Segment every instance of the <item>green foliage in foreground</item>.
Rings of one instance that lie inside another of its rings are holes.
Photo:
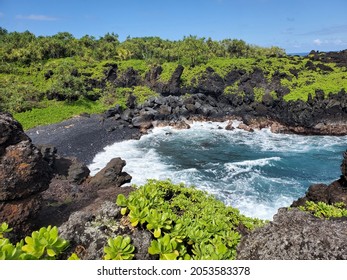
[[[234,259],[236,256],[236,247],[240,240],[241,236],[237,229],[242,226],[252,231],[255,227],[263,225],[265,221],[249,218],[241,215],[237,209],[225,205],[204,191],[198,190],[193,187],[186,187],[182,184],[176,185],[168,181],[149,180],[146,184],[130,194],[128,198],[121,194],[117,198],[117,204],[122,207],[121,213],[127,216],[131,224],[134,226],[145,228],[152,232],[154,238],[148,251],[150,254],[158,255],[160,259],[168,259],[172,260],[181,259]]]
[[[104,252],[106,253],[104,257],[105,260],[131,260],[134,256],[133,251],[134,253],[135,247],[131,244],[131,240],[130,237],[116,236],[117,237],[108,239],[108,246],[104,247]]]
[[[47,260],[51,260],[55,259],[69,246],[69,242],[59,237],[58,232],[58,228],[49,226],[47,227],[43,227],[38,231],[34,231],[31,236],[26,237],[15,245],[11,243],[9,239],[4,238],[3,234],[11,230],[6,223],[2,223],[0,229],[0,259],[3,260]]]
[[[306,201],[305,205],[299,207],[300,210],[312,213],[315,216],[319,218],[327,218],[325,219],[334,218],[347,217],[347,212],[346,205],[342,202],[335,203],[331,205],[321,202]]]

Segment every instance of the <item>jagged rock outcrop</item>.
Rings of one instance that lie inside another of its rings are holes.
[[[0,113],[0,222],[6,222],[14,228],[14,233],[23,234],[27,233],[33,225],[32,222],[41,206],[41,197],[40,193],[48,188],[52,175],[52,170],[43,158],[39,149],[32,144],[30,139],[23,131],[22,127],[18,122],[14,120],[10,114]]]
[[[122,171],[124,166],[126,165],[126,162],[120,158],[114,158],[101,170],[93,177],[90,179],[89,183],[97,188],[105,188],[110,186],[115,187],[119,187],[124,184],[130,182],[132,177],[127,173]]]
[[[297,209],[281,208],[269,224],[256,230],[250,234],[242,238],[237,250],[238,251],[237,258],[251,260],[324,260],[347,259],[347,240],[346,236],[347,228],[347,219],[336,219],[326,220],[315,217],[310,214]]]

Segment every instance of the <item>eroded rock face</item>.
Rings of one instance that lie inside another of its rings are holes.
[[[347,259],[347,240],[346,236],[347,228],[347,219],[335,219],[326,220],[317,218],[310,214],[297,209],[281,208],[275,216],[272,222],[265,226],[256,230],[247,236],[243,237],[238,247],[237,259],[260,260],[324,260]]]
[[[6,147],[4,152],[0,159],[0,201],[4,201],[9,200],[25,198],[33,194],[38,193],[47,189],[51,178],[51,170],[49,167],[47,162],[43,160],[40,152],[29,140],[25,140],[13,145]]]
[[[10,226],[14,228],[14,233],[19,235],[28,233],[31,228],[33,219],[40,208],[42,199],[40,193],[48,188],[52,175],[52,171],[47,161],[44,160],[40,151],[32,144],[30,139],[23,131],[22,127],[18,122],[14,120],[10,114],[0,113],[0,222],[7,222]]]

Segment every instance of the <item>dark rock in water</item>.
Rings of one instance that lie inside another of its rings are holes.
[[[293,209],[281,208],[269,224],[255,230],[250,234],[243,237],[237,249],[238,253],[236,258],[251,260],[336,260],[347,260],[346,234],[347,230],[347,219],[336,219],[326,220],[317,218],[310,214],[297,209]]]
[[[120,158],[114,158],[107,164],[105,168],[104,168],[93,177],[91,178],[90,183],[91,184],[98,188],[105,188],[109,186],[118,187],[119,187],[124,184],[130,182],[132,177],[127,173],[122,171],[124,166],[126,165],[126,162]]]

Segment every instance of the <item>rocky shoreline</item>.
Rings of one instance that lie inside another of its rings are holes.
[[[132,139],[138,139],[150,129],[157,126],[172,126],[178,129],[189,129],[192,121],[230,121],[226,129],[232,129],[232,120],[240,122],[238,128],[251,132],[258,129],[269,128],[275,133],[283,133],[309,135],[332,135],[339,136],[347,134],[347,94],[342,92],[338,95],[334,95],[324,100],[319,92],[311,101],[306,103],[301,101],[289,102],[270,100],[264,100],[260,103],[254,102],[249,104],[241,100],[235,103],[234,96],[219,98],[199,93],[188,96],[163,96],[150,98],[143,104],[137,105],[136,98],[130,96],[128,102],[128,108],[124,110],[119,106],[111,108],[101,115],[94,115],[84,114],[57,124],[39,127],[25,131],[31,139],[35,145],[54,145],[58,150],[60,155],[77,157],[81,161],[88,164],[98,152],[102,151],[105,146],[121,141]]]
[[[105,219],[120,219],[119,209],[114,204],[115,197],[121,193],[126,195],[133,190],[130,186],[124,187],[131,179],[130,175],[122,171],[126,163],[120,158],[113,159],[106,167],[93,177],[89,176],[89,170],[86,165],[107,145],[120,141],[139,138],[153,127],[170,125],[178,129],[189,129],[192,121],[228,121],[227,129],[234,129],[234,120],[239,122],[238,128],[251,132],[257,129],[268,128],[275,133],[286,133],[332,135],[347,135],[346,113],[347,103],[346,94],[333,95],[326,99],[322,99],[319,91],[310,102],[305,103],[300,101],[289,103],[282,101],[265,99],[261,102],[251,102],[243,100],[235,103],[234,97],[219,97],[197,93],[186,96],[162,96],[149,99],[143,104],[138,105],[132,96],[128,101],[128,109],[124,110],[117,106],[100,115],[82,115],[58,124],[35,128],[24,133],[20,124],[8,114],[0,113],[1,134],[0,139],[0,177],[2,182],[0,196],[0,221],[7,221],[14,229],[11,240],[16,240],[41,226],[52,224],[59,226],[63,237],[71,241],[70,253],[79,251],[79,255],[84,259],[98,259],[102,253],[102,247],[110,233],[106,227],[93,227],[95,223],[101,223]],[[346,259],[346,240],[340,233],[346,231],[347,224],[342,220],[322,221],[301,211],[291,211],[280,209],[273,222],[249,235],[245,235],[240,244],[238,258],[251,259]],[[311,186],[306,197],[294,203],[293,207],[300,205],[306,200],[334,202],[344,200],[346,180],[342,177],[330,186]],[[137,259],[149,258],[146,249],[152,240],[147,231],[136,231],[129,233],[142,249],[138,251]],[[317,245],[317,240],[323,240],[325,246]],[[328,228],[333,229],[330,236],[325,234]],[[326,105],[335,103],[335,107]],[[303,234],[310,231],[311,235]]]

